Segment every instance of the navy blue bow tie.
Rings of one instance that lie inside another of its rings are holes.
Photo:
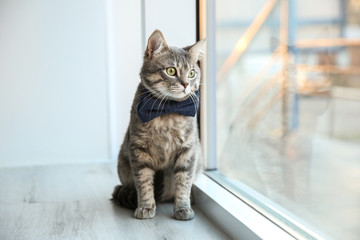
[[[199,90],[195,92],[196,96],[189,97],[185,100],[180,102],[172,100],[163,100],[159,98],[154,97],[147,89],[143,87],[143,91],[139,100],[138,108],[137,109],[139,118],[143,123],[148,122],[157,117],[170,113],[177,113],[185,116],[189,116],[193,117],[195,116],[199,106],[199,99],[200,95]]]

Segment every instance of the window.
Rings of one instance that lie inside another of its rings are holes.
[[[207,1],[208,22],[204,24],[200,13],[200,35],[204,36],[205,26],[208,31],[208,65],[204,89],[209,100],[202,115],[206,121],[202,126],[206,135],[206,156],[209,176],[289,233],[298,238],[319,238],[356,239],[360,234],[360,41],[360,2],[355,0],[261,0],[257,1],[233,0]]]

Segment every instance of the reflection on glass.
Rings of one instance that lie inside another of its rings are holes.
[[[225,176],[248,186],[325,234],[336,239],[357,239],[360,234],[360,0],[320,0],[316,1],[304,0],[260,0],[256,1],[234,0],[217,0],[217,13],[217,122],[219,170]]]

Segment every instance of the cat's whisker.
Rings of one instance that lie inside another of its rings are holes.
[[[168,94],[166,96],[166,100],[167,102],[168,98],[172,93],[171,91],[168,91]]]
[[[195,108],[195,112],[197,113],[198,109],[197,108],[196,101],[195,101],[193,96],[191,93],[190,96]]]
[[[197,100],[199,100],[199,98],[194,92],[190,92],[189,96],[193,98],[191,99],[195,99],[194,100],[196,99]],[[194,98],[194,97],[195,97],[196,98]]]
[[[195,108],[196,114],[198,111],[198,105],[196,103],[195,99],[192,97],[196,97],[198,100],[199,102],[199,98],[195,93],[191,92],[189,96],[191,97],[191,99],[193,102]]]
[[[154,103],[153,103],[150,111],[151,113],[155,105],[156,107],[157,105],[157,110],[158,108],[157,113],[158,113],[161,107],[161,104],[164,99],[171,93],[169,92],[164,92],[166,93],[161,93],[159,97],[157,98],[156,99]],[[161,96],[162,98],[159,104],[156,104],[159,99],[160,101]],[[149,116],[150,118],[150,115]]]
[[[147,91],[145,92],[143,92],[135,95],[135,97],[140,97],[147,94],[150,95],[151,95],[151,93]]]
[[[148,100],[147,99],[146,104],[150,99],[151,93],[148,93],[148,95],[144,97],[144,98],[139,101],[136,107],[137,110],[139,105],[140,104],[147,98]],[[146,94],[145,92],[144,94]]]
[[[155,104],[159,99],[160,98],[156,98],[156,99],[152,105],[151,110],[150,108],[149,121],[151,120],[150,117],[151,119],[151,114],[153,110],[153,108]]]
[[[135,95],[135,97],[141,96],[149,93],[149,91],[141,91],[141,92]],[[147,90],[145,87],[141,87],[142,89],[146,89]]]
[[[139,101],[136,107],[137,110],[139,105],[140,104],[147,98],[147,102],[146,100],[145,104],[149,101],[151,100],[151,96],[152,94],[147,92],[145,92],[149,94],[148,95],[144,97],[141,101]],[[142,108],[139,110],[142,110],[143,106]]]
[[[190,93],[190,94],[197,98],[199,101],[199,97],[193,92]]]
[[[164,96],[160,102],[159,105],[158,111],[161,110],[161,111],[165,108],[165,104],[167,100],[167,98],[171,93],[172,92],[168,91],[164,93]],[[161,105],[163,101],[164,99],[165,101],[163,105],[163,107],[161,107]]]
[[[143,107],[142,106],[139,110],[140,112],[143,108],[146,104],[148,102],[152,99],[151,98],[150,96],[153,94],[150,93],[149,95],[144,98],[145,100],[146,97],[150,97],[148,99],[143,106]],[[143,101],[139,101],[139,103],[141,102]]]

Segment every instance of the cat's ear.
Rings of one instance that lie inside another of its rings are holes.
[[[190,55],[192,60],[195,62],[199,61],[201,59],[205,56],[206,40],[207,39],[203,39],[199,41],[192,46],[190,47],[189,52]]]
[[[149,38],[145,54],[145,56],[151,59],[153,56],[159,54],[168,49],[168,46],[160,30],[155,30]]]

